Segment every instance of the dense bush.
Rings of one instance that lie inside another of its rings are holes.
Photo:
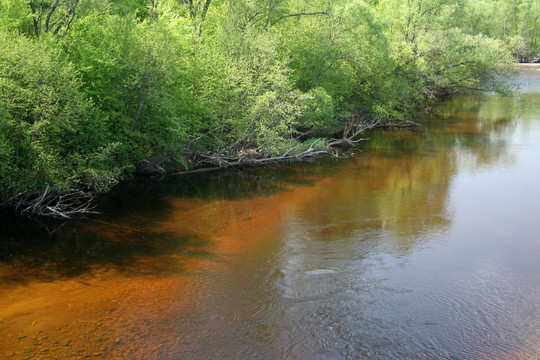
[[[162,171],[166,168],[194,166],[206,154],[232,155],[248,153],[266,156],[280,155],[308,138],[338,133],[352,119],[398,120],[408,118],[425,98],[484,86],[510,63],[508,53],[533,53],[536,45],[536,5],[528,1],[501,2],[513,17],[501,22],[501,11],[492,1],[398,0],[309,0],[190,1],[174,0],[129,0],[120,2],[99,0],[33,1],[0,0],[0,205],[13,205],[17,199],[52,189],[60,194],[77,188],[91,193],[106,190],[128,171]],[[486,12],[494,15],[489,20],[482,16]]]

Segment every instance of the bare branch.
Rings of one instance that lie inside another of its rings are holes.
[[[92,210],[95,206],[93,202],[93,194],[82,190],[72,190],[66,193],[56,191],[47,185],[43,191],[30,193],[25,192],[19,193],[0,203],[1,207],[10,207],[22,214],[45,216],[50,216],[64,219],[68,219],[73,215],[78,215],[96,213]]]
[[[220,130],[225,128],[225,125],[221,125],[201,135],[196,138],[192,139],[176,150],[169,155],[153,163],[156,165],[156,166],[162,164],[162,163],[171,159],[178,154],[183,151],[187,149],[192,144]]]
[[[299,13],[289,14],[277,19],[276,22],[278,22],[284,19],[292,17],[312,16],[319,15],[323,15],[328,16],[329,14],[329,12],[312,12],[310,13],[303,12]]]
[[[262,7],[261,9],[254,14],[248,19],[246,23],[243,27],[244,28],[256,17],[260,14],[262,13],[263,9]]]

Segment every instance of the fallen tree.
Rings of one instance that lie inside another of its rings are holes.
[[[290,155],[299,145],[293,147],[288,150],[282,155],[265,157],[260,155],[258,151],[254,149],[249,149],[252,151],[241,151],[234,155],[224,155],[213,153],[196,153],[190,155],[199,159],[196,164],[194,169],[174,173],[170,175],[182,175],[201,172],[213,171],[232,167],[251,166],[274,163],[287,160],[292,161],[298,161],[321,156],[329,154],[329,150],[315,150],[314,145],[322,139],[317,139],[310,144],[307,150],[294,155]]]

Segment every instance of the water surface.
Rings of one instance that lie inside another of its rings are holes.
[[[354,152],[348,159],[327,159],[305,164],[285,164],[246,171],[125,183],[100,202],[101,215],[61,226],[2,218],[0,231],[0,356],[12,359],[96,358],[123,359],[536,359],[540,354],[540,96],[531,90],[540,88],[540,78],[532,67],[521,74],[522,93],[516,96],[479,95],[459,97],[433,105],[434,115],[419,120],[423,126],[413,129],[393,129],[371,132],[362,152]]]

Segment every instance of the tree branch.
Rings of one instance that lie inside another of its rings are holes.
[[[53,13],[57,8],[58,6],[59,0],[55,0],[48,12],[45,24],[45,32],[47,32],[50,30],[50,26],[49,25],[51,17]],[[59,20],[57,19],[53,24],[57,22]],[[62,16],[58,18],[61,19],[59,18],[64,17]]]
[[[310,16],[323,15],[328,16],[329,14],[329,12],[312,12],[310,13],[303,12],[299,13],[289,14],[277,19],[276,22],[278,22],[284,19],[292,17]]]

